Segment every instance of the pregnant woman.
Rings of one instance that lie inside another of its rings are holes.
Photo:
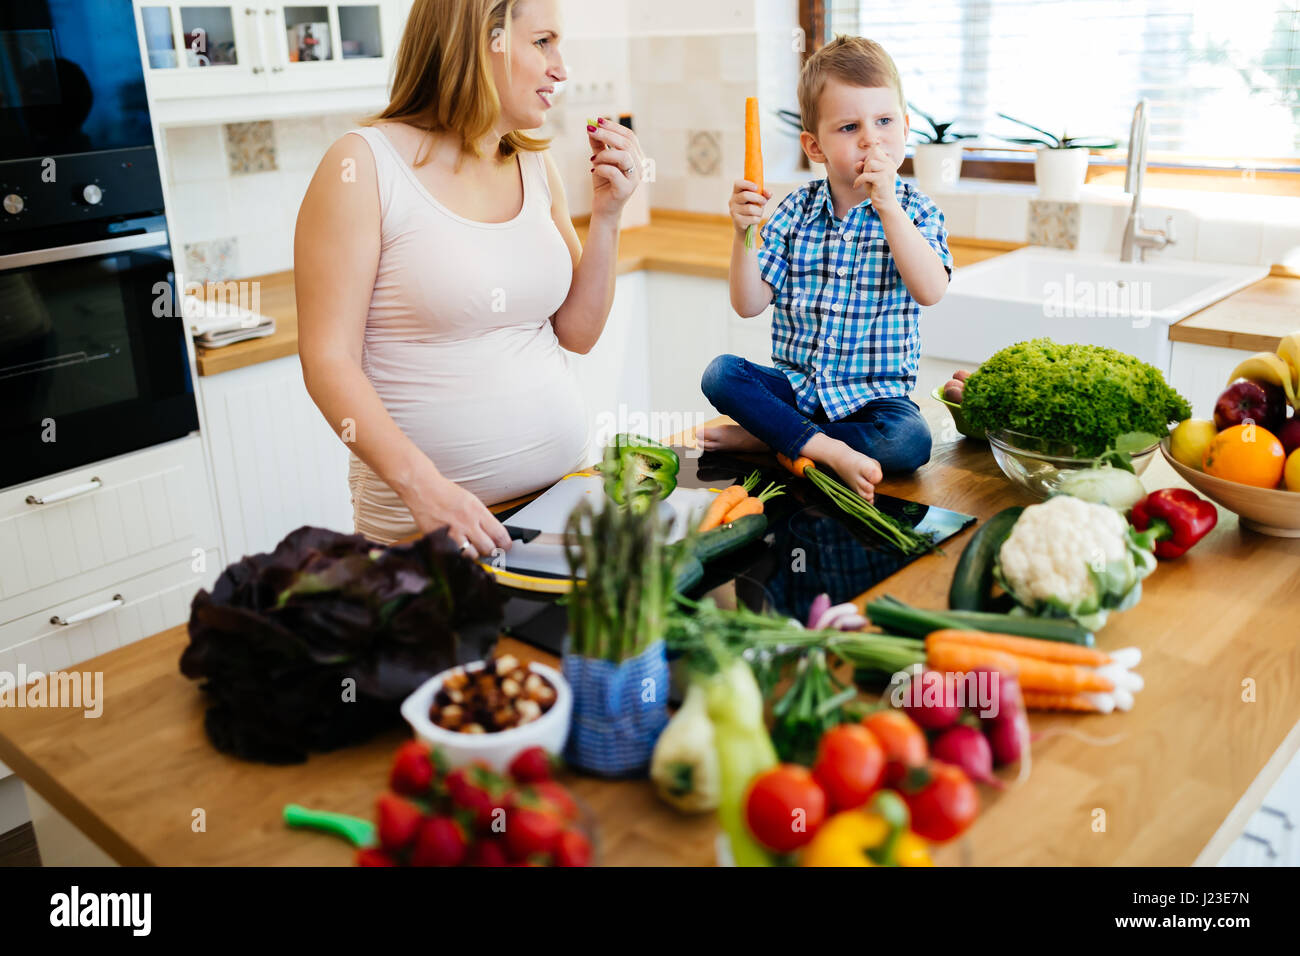
[[[587,353],[599,339],[614,295],[619,213],[641,178],[642,152],[632,131],[608,121],[588,125],[593,191],[587,248],[579,243],[548,142],[525,134],[543,124],[556,83],[564,79],[557,0],[415,0],[397,55],[390,105],[331,146],[314,175],[300,209],[295,236],[295,273],[301,362],[309,395],[351,451],[349,478],[356,532],[383,544],[445,525],[467,552],[480,557],[510,546],[508,534],[486,506],[539,490],[587,464],[588,419],[566,352]]]

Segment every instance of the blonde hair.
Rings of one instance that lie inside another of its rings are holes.
[[[894,62],[881,45],[869,39],[857,36],[838,35],[811,55],[802,68],[797,91],[803,128],[815,136],[820,118],[819,101],[828,78],[834,77],[849,85],[861,87],[892,87],[897,90],[901,108],[905,114],[907,110],[900,77]]]
[[[448,132],[460,137],[460,160],[469,155],[482,159],[477,143],[492,131],[502,109],[489,58],[499,35],[504,46],[506,70],[510,71],[511,23],[520,0],[415,0],[397,51],[390,102],[381,112],[362,121],[366,127],[382,120],[405,122],[427,132]],[[502,135],[496,156],[506,160],[519,151],[543,151],[550,145],[550,140],[537,139],[517,130]],[[415,166],[428,162],[417,155]]]

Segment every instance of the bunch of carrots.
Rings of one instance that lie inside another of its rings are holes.
[[[951,673],[967,673],[978,667],[993,667],[1017,677],[1028,709],[1107,713],[1115,710],[1130,711],[1134,701],[1133,695],[1143,687],[1142,678],[1132,671],[1141,657],[1139,648],[1121,649],[1110,653],[1069,643],[975,631],[943,629],[931,632],[925,639],[927,663],[931,669]]]
[[[697,531],[704,532],[736,520],[747,515],[763,513],[764,503],[774,497],[783,493],[785,487],[771,482],[759,495],[751,495],[751,491],[757,486],[760,479],[759,471],[753,471],[744,481],[730,486],[719,493],[708,509]]]

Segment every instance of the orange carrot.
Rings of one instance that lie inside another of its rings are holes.
[[[1063,642],[985,632],[954,629],[941,629],[930,633],[929,637],[943,643],[956,643],[988,648],[1003,651],[1014,655],[1061,663],[1076,664],[1091,667],[1098,667],[1110,663],[1111,657],[1102,651]]]
[[[750,496],[744,498],[729,511],[723,519],[723,523],[730,523],[741,517],[752,514],[761,514],[764,509],[763,503],[758,497]]]
[[[726,516],[731,509],[748,498],[748,493],[742,484],[735,484],[725,489],[717,495],[709,507],[698,529],[701,532],[709,531],[723,523]]]
[[[746,97],[745,135],[745,155],[744,178],[757,186],[760,194],[764,188],[758,104],[757,97]],[[745,243],[747,249],[753,249],[756,227],[752,225],[747,229]]]
[[[767,500],[784,493],[784,486],[770,483],[759,495],[745,498],[731,508],[723,519],[724,523],[729,523],[741,517],[751,514],[761,514],[764,509],[764,505]],[[754,473],[753,477],[758,474]]]
[[[1095,702],[1083,694],[1063,694],[1040,691],[1026,691],[1022,692],[1025,708],[1031,710],[1094,712],[1100,712],[1100,709]]]
[[[979,666],[999,667],[1017,676],[1023,690],[1038,690],[1062,693],[1095,692],[1111,692],[1114,688],[1112,681],[1090,668],[1071,664],[1055,663],[972,645],[934,640],[933,633],[926,638],[927,662],[935,670],[966,673]]]
[[[804,457],[800,457],[793,461],[779,452],[777,456],[780,463],[798,477],[804,477],[804,473],[807,468],[815,467],[814,463],[811,459]]]

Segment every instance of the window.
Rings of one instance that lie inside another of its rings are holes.
[[[1034,135],[997,115],[1003,112],[1060,135],[1114,138],[1120,150],[1103,154],[1101,162],[1122,161],[1134,107],[1140,97],[1149,99],[1150,159],[1163,164],[1300,171],[1300,0],[1001,0],[934,0],[913,4],[886,3],[881,0],[826,0],[804,3],[806,28],[823,42],[838,33],[862,35],[880,42],[896,61],[908,101],[941,122],[956,120],[955,130],[978,134],[971,142],[987,149],[1009,148],[1001,137]]]

